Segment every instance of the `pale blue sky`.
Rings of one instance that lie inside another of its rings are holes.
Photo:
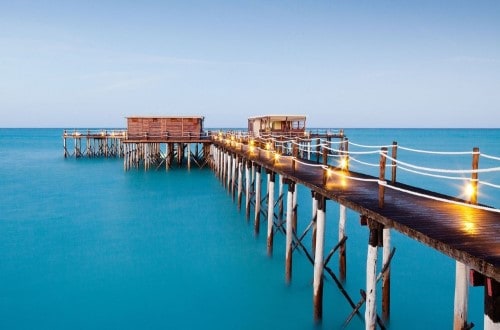
[[[308,115],[308,127],[500,127],[500,1],[273,1],[105,1],[29,1],[0,1],[0,127],[123,127],[127,115],[204,115],[206,127],[244,127],[248,116],[265,114],[286,113]]]

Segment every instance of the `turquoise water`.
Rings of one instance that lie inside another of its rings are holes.
[[[239,210],[210,169],[173,169],[167,172],[135,170],[124,172],[121,159],[63,159],[61,129],[0,129],[0,329],[286,329],[339,329],[352,310],[332,281],[326,277],[324,296],[324,321],[316,326],[312,320],[312,267],[304,255],[295,252],[292,285],[286,285],[284,279],[284,237],[280,233],[275,236],[274,256],[266,255],[265,230],[254,236],[252,221],[247,222],[244,210]],[[392,239],[397,250],[392,265],[391,329],[452,328],[455,261],[394,231]],[[500,130],[383,130],[347,129],[346,133],[352,142],[367,144],[389,144],[396,139],[400,145],[421,149],[466,151],[477,145],[485,153],[500,156]],[[367,227],[360,227],[358,214],[348,211],[348,270],[346,288],[355,301],[359,300],[359,290],[365,287],[364,273],[367,248]],[[469,319],[480,329],[483,321],[482,288],[470,288]],[[327,249],[335,246],[338,224],[338,204],[327,202]],[[311,209],[310,191],[299,186],[299,233],[309,224]],[[420,180],[401,173],[402,181],[454,194],[455,183],[443,187],[430,179]],[[426,165],[459,167],[462,160],[441,161],[408,155],[409,160],[423,159]],[[490,188],[480,197],[480,202],[500,207],[499,193]],[[354,317],[348,329],[365,328],[362,319]],[[333,270],[337,269],[335,256],[330,263]],[[499,182],[497,174],[487,178]],[[471,160],[464,156],[467,165]]]

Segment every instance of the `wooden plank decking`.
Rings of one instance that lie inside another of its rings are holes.
[[[495,210],[488,210],[436,200],[399,191],[386,187],[384,208],[379,208],[379,185],[376,178],[353,172],[336,171],[328,178],[326,186],[323,182],[324,169],[319,166],[309,166],[315,163],[302,160],[295,162],[295,170],[292,170],[292,157],[281,157],[278,161],[274,161],[274,153],[263,150],[250,154],[247,144],[232,148],[220,143],[221,146],[287,178],[327,197],[359,213],[396,230],[441,252],[483,274],[500,282],[500,214]],[[447,200],[466,202],[452,197],[396,183],[395,187],[401,188]],[[351,178],[373,179],[369,181],[359,181]]]

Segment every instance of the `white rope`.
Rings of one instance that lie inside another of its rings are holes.
[[[470,155],[474,153],[473,151],[454,152],[440,151],[433,151],[416,149],[400,146],[398,146],[398,149],[420,153],[432,154],[447,155]]]
[[[499,213],[500,213],[500,209],[496,209],[489,207],[482,206],[473,204],[451,200],[434,196],[432,196],[404,189],[390,185],[386,183],[382,183],[380,184],[388,188],[402,192],[421,197],[438,201],[454,204],[471,208],[479,209],[492,212]]]
[[[500,167],[489,168],[473,170],[453,170],[447,169],[431,168],[418,166],[410,164],[405,162],[399,161],[387,155],[384,156],[388,159],[404,166],[408,166],[408,167],[416,169],[430,172],[449,173],[463,174],[480,173],[484,173],[491,172],[500,171]]]
[[[349,157],[349,161],[351,162],[353,161],[360,164],[368,166],[377,167],[381,166],[380,165],[379,163],[376,164],[364,162],[365,161],[361,161],[353,157]]]
[[[375,146],[370,145],[366,145],[358,144],[354,143],[349,140],[349,144],[351,144],[351,145],[363,148],[373,148],[380,149],[384,147],[388,148],[393,146],[392,144],[390,145],[378,145],[380,146],[373,145]]]
[[[486,154],[480,154],[480,156],[486,158],[494,160],[499,160],[500,162],[500,157],[491,156]]]
[[[332,141],[325,140],[324,142],[327,144],[331,144],[329,145],[336,144],[341,144],[344,142],[342,141],[336,141],[332,140]]]
[[[410,169],[399,165],[398,168],[399,169],[416,174],[433,177],[438,178],[456,180],[466,180],[462,177],[454,177],[441,175],[428,173],[423,172]]]
[[[500,185],[493,184],[488,182],[480,181],[478,181],[479,184],[484,185],[491,187],[500,189]]]

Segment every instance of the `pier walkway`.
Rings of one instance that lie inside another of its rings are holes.
[[[478,175],[481,171],[477,166],[478,150],[474,149],[470,183],[471,194],[468,200],[458,198],[399,183],[394,179],[397,165],[396,144],[390,157],[386,146],[376,153],[380,154],[380,172],[378,177],[355,172],[349,170],[349,155],[347,139],[341,135],[338,149],[331,148],[329,143],[318,141],[313,147],[314,140],[297,138],[288,140],[278,136],[272,136],[255,139],[251,137],[243,138],[229,134],[213,137],[214,170],[225,180],[236,186],[239,196],[243,189],[243,177],[254,176],[249,172],[257,172],[254,202],[256,218],[255,223],[257,232],[261,202],[273,194],[275,174],[280,176],[280,185],[288,184],[287,215],[285,234],[287,238],[286,249],[286,277],[291,279],[291,259],[292,243],[296,246],[302,245],[296,233],[296,220],[288,213],[294,213],[294,185],[299,184],[311,189],[316,208],[313,220],[314,230],[324,235],[325,200],[331,200],[360,214],[361,223],[369,227],[370,232],[368,246],[366,295],[360,303],[366,303],[365,321],[367,328],[384,327],[381,318],[377,314],[375,290],[378,279],[383,278],[382,306],[385,320],[389,315],[390,283],[389,267],[393,252],[389,254],[390,230],[394,229],[456,260],[455,307],[454,329],[467,329],[474,326],[467,322],[468,286],[485,286],[485,329],[498,329],[500,324],[500,210],[477,203]],[[306,253],[314,266],[314,318],[320,320],[322,313],[322,302],[323,272],[331,255],[323,259],[324,238],[315,238],[312,252]],[[268,175],[268,197],[261,198],[260,173],[263,169]],[[268,228],[276,227],[273,198],[268,204]],[[385,247],[381,273],[377,275],[377,250],[378,246]],[[355,307],[352,299],[345,293],[355,313],[359,310],[359,303]],[[268,250],[270,245],[272,250],[272,230],[268,230]],[[332,156],[340,159],[334,166],[329,160]],[[249,189],[245,187],[248,200],[252,198]],[[333,251],[346,243],[339,238],[339,245]],[[343,286],[332,274],[342,292]],[[392,179],[386,179],[386,166],[389,174]],[[340,269],[340,278],[345,275]],[[247,178],[245,186],[251,183]],[[243,175],[245,166],[248,171]]]

